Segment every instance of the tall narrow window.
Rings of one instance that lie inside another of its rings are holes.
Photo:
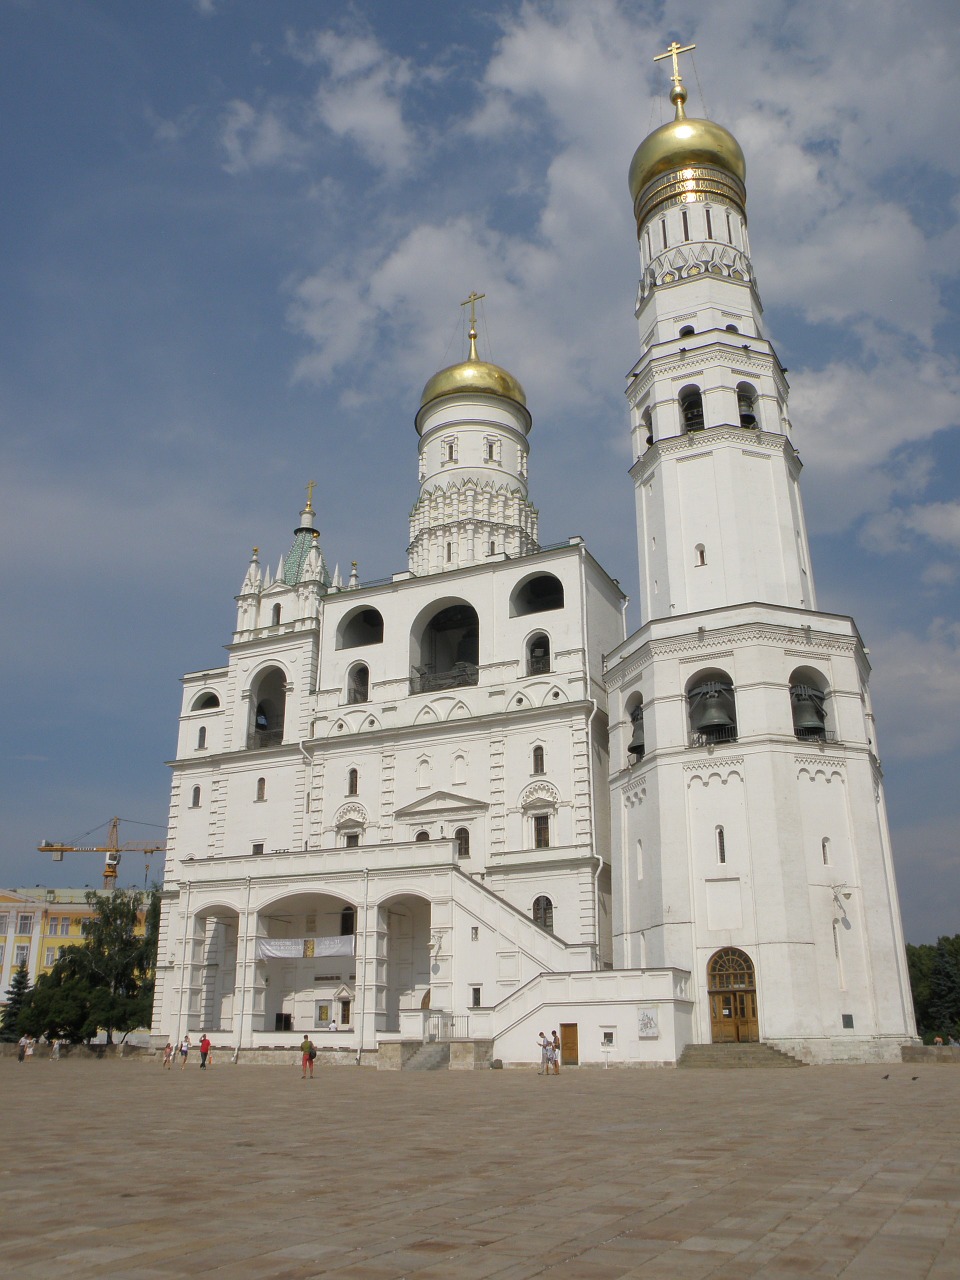
[[[467,828],[462,827],[455,830],[454,837],[457,842],[457,856],[461,859],[469,858],[470,854],[470,836]]]
[[[451,562],[452,558],[452,545],[451,541],[446,543],[445,556],[446,562]]]
[[[493,461],[495,457],[495,442],[489,439],[486,443],[486,461]]]
[[[684,208],[681,215],[682,219],[683,237],[685,242],[690,240],[688,214]]]
[[[256,788],[256,801],[260,802],[265,800],[265,791],[266,787],[265,778],[262,777],[257,779]]]
[[[666,220],[661,218],[660,222],[662,242],[662,246],[665,251],[668,245]]]
[[[350,936],[354,934],[355,930],[355,909],[351,906],[347,906],[341,910],[340,927],[340,936]]]
[[[272,612],[272,625],[276,626],[280,624],[281,618],[281,604],[274,604]]]
[[[358,795],[358,783],[359,777],[357,768],[351,768],[348,772],[348,778],[347,795]]]
[[[455,452],[455,447],[453,442],[448,442],[447,447],[447,461],[454,462]]]
[[[710,208],[706,208],[705,213],[706,217],[707,239],[713,239],[712,215]]]
[[[495,542],[491,541],[489,544],[489,554],[492,555],[496,554]]]
[[[647,229],[645,234],[646,238],[647,255],[648,263],[652,258],[652,247],[649,227]]]
[[[532,772],[535,774],[542,774],[545,772],[544,761],[544,750],[542,746],[538,745],[533,748],[532,757]]]
[[[725,833],[723,826],[718,826],[716,830],[717,858],[719,864],[726,864],[726,859]]]
[[[191,807],[196,808],[200,807],[201,799],[201,789],[199,786],[195,786],[192,791]]]
[[[704,544],[698,544],[695,549],[695,564],[697,567],[706,565]]]
[[[729,244],[733,245],[731,217],[730,212],[726,212],[726,221],[727,239]]]
[[[702,430],[704,426],[704,411],[701,391],[697,386],[684,388],[680,395],[680,408],[683,427],[686,432],[690,432]]]
[[[822,859],[823,865],[830,865],[829,847],[830,843],[829,838],[822,838],[821,845]]]
[[[535,923],[552,932],[554,910],[552,900],[544,894],[536,898],[533,904],[533,919]]]
[[[197,749],[204,749],[206,746],[206,727],[202,726],[198,731],[197,744]]]
[[[534,814],[533,821],[534,847],[538,849],[550,847],[550,839],[549,814]]]
[[[363,664],[359,664],[351,669],[348,679],[347,698],[348,704],[357,704],[367,702],[369,698],[369,668]]]

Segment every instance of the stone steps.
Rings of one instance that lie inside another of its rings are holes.
[[[433,1042],[422,1045],[410,1059],[403,1063],[402,1070],[407,1071],[421,1071],[444,1070],[449,1068],[450,1060],[450,1044],[446,1042]]]
[[[766,1043],[746,1043],[687,1045],[677,1065],[683,1068],[718,1068],[723,1069],[765,1067],[800,1067],[805,1065],[802,1061]]]

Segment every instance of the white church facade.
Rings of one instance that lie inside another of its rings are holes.
[[[331,580],[316,531],[311,493],[275,578],[253,556],[242,585],[227,666],[186,676],[173,779],[153,1032],[158,1039],[206,1030],[238,1052],[297,1045],[306,1031],[321,1049],[394,1068],[427,1041],[449,1045],[452,1066],[536,1061],[538,1031],[560,1031],[566,1063],[674,1064],[687,1044],[762,1040],[810,1061],[892,1059],[915,1033],[863,644],[851,618],[817,612],[784,372],[766,336],[747,240],[744,158],[732,134],[708,121],[688,119],[674,56],[674,119],[640,144],[630,174],[641,256],[640,358],[629,375],[643,626],[624,636],[624,595],[578,538],[543,548],[527,487],[531,416],[516,378],[479,357],[472,323],[468,358],[428,380],[417,417],[420,494],[411,514],[407,569],[380,583]]]

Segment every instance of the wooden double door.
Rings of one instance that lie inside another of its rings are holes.
[[[708,965],[708,995],[710,1004],[712,1043],[755,1042],[760,1040],[757,1001],[756,977],[753,963],[745,953],[735,948],[726,948],[714,954]]]

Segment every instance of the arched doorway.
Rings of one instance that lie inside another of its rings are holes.
[[[715,953],[710,959],[707,972],[708,995],[710,1003],[712,1038],[713,1043],[738,1042],[754,1042],[759,1040],[756,979],[753,963],[745,953],[735,948],[725,948]]]

